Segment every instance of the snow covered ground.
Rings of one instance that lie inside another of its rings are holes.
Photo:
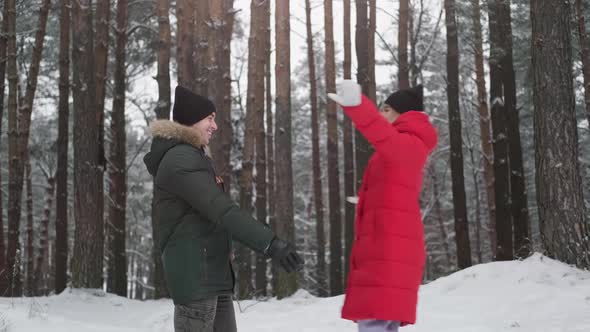
[[[527,332],[590,332],[590,272],[579,270],[536,254],[527,260],[510,262],[498,262],[479,265],[437,280],[421,288],[417,325],[402,328],[402,332],[493,332],[504,331]],[[0,332],[22,332],[26,331],[61,332],[71,331],[106,332],[173,331],[172,318],[173,306],[169,300],[139,302],[92,290],[70,290],[56,296],[37,298],[0,299]],[[356,331],[355,324],[338,318],[343,297],[316,298],[301,290],[290,298],[279,301],[273,299],[265,302],[243,301],[236,305],[239,332],[256,331],[304,332],[313,331],[337,332]]]

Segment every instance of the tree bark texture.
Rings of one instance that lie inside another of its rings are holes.
[[[536,180],[541,237],[546,254],[567,263],[586,268],[590,267],[590,241],[588,222],[585,212],[582,190],[582,183],[578,161],[578,139],[575,110],[572,67],[571,28],[570,2],[552,2],[531,0],[532,42],[534,122]]]

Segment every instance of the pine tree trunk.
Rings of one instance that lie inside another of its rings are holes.
[[[139,281],[138,281],[140,277],[138,271],[139,269],[137,261],[137,255],[133,254],[129,256],[128,274],[130,281],[128,292],[128,298],[138,300],[137,292],[139,288]],[[132,250],[137,250],[137,247],[133,246]]]
[[[55,253],[54,245],[49,241],[48,242],[47,256],[45,256],[44,263],[42,268],[43,278],[40,288],[39,293],[44,296],[48,296],[52,290],[52,287],[55,283],[54,275],[50,272],[54,269],[53,268],[52,260],[48,259],[51,257],[54,257]]]
[[[99,132],[99,126],[96,116],[95,62],[93,42],[94,36],[92,29],[92,9],[90,0],[73,1],[72,19],[73,35],[73,72],[74,120],[74,213],[76,222],[74,248],[71,266],[72,274],[72,283],[73,287],[102,288],[102,280],[104,236],[103,221],[96,213],[99,209],[98,204],[100,200],[98,191],[100,179],[97,139]]]
[[[156,119],[168,119],[170,115],[171,105],[170,69],[170,60],[171,38],[169,14],[170,2],[166,0],[157,0],[156,14],[158,18],[158,55],[157,53],[158,65],[157,79],[158,87],[158,103],[156,109]],[[154,262],[154,266],[151,270],[151,277],[154,288],[154,297],[157,299],[169,296],[164,276],[163,267],[161,259],[161,252],[159,234],[159,223],[153,208],[157,198],[153,194],[152,205],[152,212],[151,216],[152,222],[152,239],[153,243],[152,250],[152,258]]]
[[[451,251],[449,244],[449,240],[448,235],[444,221],[443,211],[440,197],[440,193],[438,184],[438,180],[435,169],[431,169],[430,174],[432,175],[433,191],[433,195],[435,200],[434,204],[435,216],[438,226],[442,244],[447,262],[449,268],[452,263]]]
[[[345,260],[344,279],[346,282],[350,268],[350,257],[354,235],[355,205],[347,201],[347,197],[355,197],[354,156],[353,131],[351,119],[345,115],[343,118],[343,143],[344,165],[344,184],[345,196],[344,205],[345,203],[344,230],[345,251],[344,260]],[[343,69],[344,79],[351,79],[351,23],[350,19],[351,9],[351,5],[350,0],[344,0],[344,18],[343,22],[344,38],[344,60]]]
[[[501,25],[501,40],[503,53],[501,62],[502,72],[503,89],[505,96],[505,112],[507,115],[507,131],[509,139],[509,161],[511,214],[513,222],[514,232],[514,253],[517,258],[527,258],[532,252],[532,240],[530,236],[530,219],[529,221],[527,198],[519,124],[519,116],[517,108],[515,75],[513,61],[513,54],[510,0],[502,0],[498,2],[498,13],[497,18]]]
[[[410,58],[408,66],[409,66],[411,86],[416,86],[418,83],[418,78],[420,74],[420,69],[417,62],[417,54],[416,49],[420,32],[419,29],[421,29],[421,21],[419,20],[419,24],[417,28],[415,27],[414,18],[414,8],[410,6],[409,10],[408,27],[408,35],[410,51]],[[424,9],[422,6],[420,14],[420,19],[424,13]],[[415,31],[416,28],[419,31]]]
[[[15,0],[6,0],[4,9],[7,35],[7,78],[9,86],[8,93],[8,107],[7,111],[8,119],[9,173],[9,187],[8,226],[6,256],[3,262],[3,269],[0,270],[0,296],[15,296],[15,282],[19,282],[12,275],[19,276],[19,271],[14,269],[20,267],[16,264],[17,258],[16,253],[19,247],[18,236],[20,213],[21,195],[16,193],[17,185],[16,179],[17,173],[18,136],[17,119],[17,77],[15,20]]]
[[[104,223],[104,198],[105,194],[104,185],[104,173],[106,169],[105,142],[105,128],[104,121],[105,115],[104,106],[106,91],[108,52],[110,21],[110,0],[97,1],[96,8],[96,38],[95,43],[96,65],[96,116],[98,127],[98,154],[97,158],[98,162],[97,172],[98,180],[97,196],[98,200],[96,203],[97,208],[96,213],[98,218]]]
[[[266,173],[267,174],[266,132],[264,127],[265,105],[265,86],[264,81],[265,69],[267,65],[267,56],[265,48],[266,44],[265,35],[267,33],[266,20],[266,15],[270,15],[270,1],[264,1],[258,4],[262,7],[258,19],[258,30],[257,34],[258,42],[256,71],[257,71],[256,101],[258,105],[256,108],[256,126],[257,130],[256,145],[256,202],[257,220],[267,223],[267,203],[268,197]],[[255,284],[256,288],[256,294],[262,296],[266,296],[267,280],[266,272],[267,268],[266,258],[260,254],[256,254],[256,280]]]
[[[35,293],[35,287],[36,283],[34,282],[35,270],[34,238],[33,227],[34,220],[33,213],[33,197],[32,188],[31,169],[30,156],[27,155],[27,158],[25,162],[25,172],[26,194],[26,235],[27,239],[26,254],[26,273],[24,295],[29,296],[33,296]]]
[[[338,149],[338,119],[336,107],[336,103],[328,101],[326,106],[327,134],[328,168],[329,210],[330,236],[330,294],[333,296],[339,295],[343,293],[342,248],[342,221],[340,195],[340,179]],[[335,76],[335,61],[333,31],[332,0],[324,0],[325,56],[325,83],[327,92],[336,91]]]
[[[194,21],[193,15],[194,13],[194,1],[188,0],[176,0],[177,36],[176,44],[177,48],[176,53],[178,80],[178,84],[183,86],[191,90],[193,89],[193,77],[192,58],[194,45],[193,41]]]
[[[512,217],[510,211],[510,192],[509,145],[507,123],[506,101],[503,97],[503,70],[504,70],[502,61],[503,55],[502,32],[499,19],[497,14],[498,4],[497,0],[488,1],[489,11],[490,49],[490,92],[493,135],[494,167],[494,183],[496,210],[496,260],[513,260],[513,246]]]
[[[95,54],[96,52],[96,90],[98,134],[98,160],[102,168],[99,168],[99,195],[102,201],[98,203],[101,217],[104,221],[104,196],[105,192],[104,187],[104,172],[106,168],[106,161],[104,135],[105,137],[105,118],[104,109],[107,73],[108,47],[110,16],[110,0],[98,1],[97,5]],[[113,218],[109,215],[108,220],[105,220],[104,226],[105,234],[105,242],[106,248],[105,253],[107,265],[107,292],[114,293],[115,273],[113,245],[113,237],[114,235],[112,222]],[[107,208],[110,208],[113,198],[109,191],[109,196],[107,200]]]
[[[409,88],[409,75],[408,52],[408,32],[409,10],[409,0],[399,0],[399,16],[398,39],[398,85],[399,89],[404,89]]]
[[[276,121],[275,125],[276,159],[276,208],[276,223],[275,227],[277,236],[290,242],[295,242],[294,229],[293,196],[292,161],[292,150],[291,110],[290,95],[291,91],[290,78],[290,21],[289,0],[276,2],[275,14],[276,24],[275,30],[276,42],[276,61],[275,71],[276,93]],[[280,269],[278,273],[276,293],[279,299],[290,295],[296,291],[297,287],[296,273],[288,274]]]
[[[319,119],[317,99],[317,87],[313,40],[313,35],[311,25],[311,11],[310,0],[305,0],[306,16],[307,51],[309,72],[310,90],[311,117],[312,145],[312,162],[314,201],[316,226],[317,248],[317,262],[315,274],[315,278],[317,282],[317,292],[319,296],[328,296],[328,288],[326,274],[325,245],[324,212],[320,162],[319,131]]]
[[[2,141],[2,129],[3,125],[4,103],[5,84],[6,74],[7,52],[8,28],[8,5],[4,4],[2,26],[0,37],[0,144]],[[5,252],[6,250],[4,238],[3,200],[3,195],[0,195],[0,271],[5,270]],[[2,289],[2,273],[0,272],[0,291]],[[2,186],[2,175],[0,171],[0,189]],[[2,164],[0,161],[0,168],[2,168]]]
[[[266,118],[266,133],[268,158],[267,171],[268,185],[267,183],[268,201],[268,218],[271,229],[276,229],[275,200],[276,195],[275,180],[275,164],[274,153],[275,149],[274,142],[273,121],[272,102],[271,54],[271,33],[270,4],[264,16],[265,22],[265,32],[264,36],[265,40],[266,59],[265,74],[265,92],[266,104],[265,108]],[[273,290],[273,294],[276,294],[278,276],[278,272],[275,265],[271,264],[271,276],[272,274],[271,285]]]
[[[479,165],[476,161],[474,153],[475,146],[471,143],[471,136],[472,134],[468,131],[466,134],[469,144],[469,154],[471,165],[471,172],[474,190],[475,212],[475,229],[474,233],[475,237],[475,254],[477,258],[477,264],[482,263],[483,259],[482,247],[481,234],[482,225],[481,216],[482,215],[481,210],[480,194],[478,174],[479,172]]]
[[[226,190],[229,190],[231,173],[230,154],[233,136],[233,128],[231,122],[231,101],[230,46],[234,19],[233,0],[219,0],[209,2],[211,20],[214,24],[209,23],[209,42],[208,65],[209,70],[208,87],[208,96],[213,102],[216,107],[216,121],[219,128],[218,133],[219,137],[211,141],[211,150],[216,171],[224,180],[226,186]]]
[[[8,29],[8,25],[7,12],[8,6],[4,5],[2,16],[2,23],[0,31],[0,137],[1,139],[2,127],[2,123],[4,111],[4,96],[5,90],[6,68],[7,37]],[[0,212],[0,225],[2,221],[2,216]],[[1,212],[1,204],[0,205],[0,210]],[[0,232],[4,232],[1,229]],[[0,201],[1,202],[1,196]]]
[[[55,293],[59,294],[66,288],[67,282],[68,258],[68,156],[69,134],[69,96],[70,84],[69,80],[70,72],[69,66],[70,62],[69,52],[70,46],[70,0],[62,0],[60,7],[60,40],[59,63],[59,90],[57,156],[56,187],[56,218],[55,225],[56,229],[55,242]]]
[[[377,32],[376,29],[376,13],[377,9],[376,4],[376,0],[369,0],[369,11],[368,34],[368,90],[367,95],[373,102],[377,103],[376,90],[375,63],[376,59],[375,50],[375,36]],[[367,142],[367,151],[373,152],[373,147]]]
[[[193,74],[194,72],[193,84],[195,92],[202,95],[207,95],[208,91],[208,63],[209,41],[208,34],[209,30],[208,25],[210,22],[210,17],[209,0],[201,0],[196,2],[194,15],[195,19],[193,36],[195,45],[193,51]]]
[[[445,0],[445,17],[447,33],[447,87],[450,143],[451,155],[451,167],[453,202],[454,209],[455,231],[457,250],[458,267],[461,269],[471,266],[471,253],[469,237],[465,188],[464,181],[464,174],[462,140],[462,131],[461,116],[459,106],[459,70],[458,35],[455,10],[455,0]]]
[[[570,4],[566,2],[552,2],[533,0],[531,4],[532,36],[533,45],[532,52],[534,119],[536,182],[541,236],[545,251],[549,256],[582,268],[590,268],[590,238],[588,222],[585,212],[578,158],[578,137],[576,121],[572,66],[571,25]]]
[[[474,47],[475,51],[476,78],[478,99],[478,106],[481,144],[482,152],[484,157],[483,164],[483,168],[485,184],[489,223],[489,235],[492,252],[492,256],[496,256],[496,239],[495,226],[496,218],[495,205],[493,152],[491,126],[489,108],[488,108],[484,67],[483,42],[481,20],[481,9],[479,0],[472,0],[473,12]]]
[[[236,12],[233,6],[234,0],[224,0],[224,5],[223,10],[224,16],[223,35],[224,44],[220,46],[218,58],[222,61],[218,64],[222,69],[220,77],[222,78],[220,85],[223,95],[217,95],[216,98],[221,99],[220,103],[222,112],[218,111],[222,125],[220,129],[221,134],[220,136],[221,140],[217,140],[214,144],[221,143],[221,149],[224,154],[217,154],[222,156],[221,162],[218,166],[218,172],[228,180],[225,186],[227,190],[231,190],[231,181],[230,181],[232,169],[230,158],[230,152],[233,140],[233,129],[231,116],[232,102],[231,94],[232,92],[231,66],[231,43],[233,34],[234,16]]]
[[[368,13],[367,0],[356,0],[356,19],[355,46],[357,57],[357,81],[362,87],[363,93],[368,96],[370,91],[369,60],[369,42]],[[370,147],[368,142],[359,131],[355,129],[356,182],[359,189],[363,177],[364,171],[368,163],[370,156]]]
[[[251,0],[250,12],[251,14],[250,23],[250,33],[248,41],[248,69],[247,90],[246,113],[244,132],[244,137],[242,163],[242,169],[240,175],[240,205],[242,209],[252,214],[253,212],[252,198],[253,194],[253,170],[256,135],[258,131],[257,124],[258,124],[257,117],[258,108],[263,105],[263,97],[258,94],[259,90],[256,84],[261,82],[262,73],[259,69],[259,65],[260,47],[262,43],[262,36],[258,35],[260,31],[258,26],[262,9],[258,0]],[[239,298],[244,299],[250,297],[253,291],[252,282],[252,257],[250,249],[243,245],[239,245],[239,253],[238,257],[239,265]]]
[[[582,64],[582,69],[584,81],[584,94],[586,114],[590,124],[590,46],[588,42],[585,25],[585,19],[584,10],[582,4],[582,0],[576,0],[576,15],[578,19],[578,33],[579,41]],[[1,114],[0,116],[0,124],[1,122]]]
[[[44,0],[39,11],[39,18],[32,57],[29,69],[24,99],[20,101],[18,119],[14,118],[11,127],[9,117],[9,127],[14,131],[9,142],[9,156],[10,160],[9,175],[10,180],[9,184],[8,237],[9,241],[6,256],[7,271],[12,280],[11,292],[4,292],[0,288],[0,294],[20,295],[22,291],[22,286],[20,278],[20,268],[15,264],[20,245],[18,240],[21,211],[21,201],[23,188],[24,168],[25,159],[28,154],[28,143],[32,109],[42,53],[50,4],[50,0]],[[9,7],[8,11],[9,27],[7,52],[8,78],[9,82],[13,81],[14,95],[9,95],[9,116],[11,107],[16,107],[16,83],[17,79],[16,66],[16,54],[15,27],[16,16],[14,3],[7,1],[5,5]],[[16,109],[13,109],[13,116],[16,117]]]
[[[126,202],[127,192],[126,137],[125,114],[125,95],[126,91],[125,76],[125,60],[126,54],[128,5],[126,0],[117,0],[115,65],[114,80],[114,90],[111,125],[111,136],[109,178],[109,192],[110,202],[109,206],[110,230],[110,246],[111,260],[109,260],[109,267],[113,272],[109,277],[111,291],[120,296],[127,297],[127,265],[125,245],[126,233]]]
[[[29,291],[38,296],[43,295],[42,290],[44,287],[42,283],[46,282],[46,278],[44,266],[49,256],[49,223],[51,215],[51,210],[53,206],[53,201],[55,193],[55,177],[50,174],[45,174],[47,178],[47,182],[45,194],[45,204],[43,218],[41,224],[41,228],[38,252],[35,265],[33,282]]]

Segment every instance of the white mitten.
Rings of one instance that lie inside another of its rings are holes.
[[[328,93],[327,96],[335,102],[342,106],[346,106],[349,107],[353,106],[357,106],[361,104],[361,86],[353,80],[343,80],[339,86],[339,93]]]

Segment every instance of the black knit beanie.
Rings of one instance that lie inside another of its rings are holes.
[[[411,88],[397,91],[391,94],[387,99],[385,103],[395,109],[400,114],[404,113],[408,111],[423,111],[423,87],[421,84]]]
[[[175,88],[175,97],[173,109],[173,120],[178,123],[188,126],[191,126],[210,115],[212,113],[216,111],[214,104],[207,98],[197,94],[180,85]]]

